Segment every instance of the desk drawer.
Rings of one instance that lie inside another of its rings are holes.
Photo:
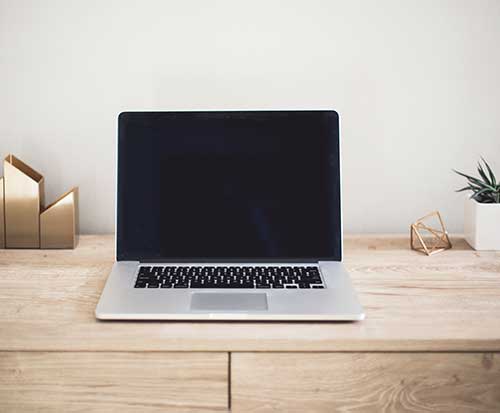
[[[125,412],[197,412],[228,411],[228,353],[178,353],[156,352],[143,353],[135,352],[0,352],[0,412],[9,412],[52,411],[57,412],[87,411],[106,412],[114,411]]]
[[[348,412],[409,411],[464,412],[500,412],[500,354],[481,353],[280,353],[233,353],[231,358],[232,413],[278,411],[303,413],[344,411]]]

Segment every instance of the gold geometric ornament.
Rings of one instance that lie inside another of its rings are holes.
[[[0,248],[75,248],[78,240],[78,188],[74,188],[63,195],[48,207],[44,209],[44,177],[39,173],[13,155],[8,155],[4,160],[4,177],[0,179]]]
[[[438,211],[434,211],[415,221],[410,227],[410,243],[411,249],[427,254],[429,256],[448,249],[452,248],[452,245],[440,214]]]
[[[8,155],[4,161],[4,205],[5,227],[5,244],[6,248],[40,248],[39,216],[43,208],[44,200],[44,179],[42,175],[20,160],[12,155]]]
[[[44,210],[40,216],[40,245],[42,249],[67,248],[76,248],[78,237],[78,188],[74,188],[63,195]]]
[[[0,248],[5,248],[5,227],[4,202],[4,181],[3,177],[0,177]]]

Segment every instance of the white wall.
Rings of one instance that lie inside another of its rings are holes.
[[[160,110],[206,108],[336,108],[343,118],[344,213],[347,232],[407,231],[410,222],[430,210],[441,209],[451,231],[462,231],[462,197],[452,191],[463,183],[449,171],[453,167],[472,172],[481,153],[500,171],[500,1],[469,0],[297,1],[49,1],[0,0],[0,154],[14,153],[45,175],[48,202],[73,185],[80,185],[82,232],[112,232],[114,227],[114,197],[116,116],[122,110]]]

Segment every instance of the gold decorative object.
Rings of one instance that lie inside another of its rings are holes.
[[[5,231],[4,200],[4,181],[3,177],[0,177],[0,249],[5,247]]]
[[[44,181],[43,176],[20,160],[12,155],[8,155],[4,161],[4,197],[5,219],[5,244],[7,248],[40,248],[39,219],[40,213],[43,208],[44,198]]]
[[[77,209],[78,201],[78,188],[73,188],[47,207],[40,216],[40,234],[41,248],[47,249],[56,248],[75,248],[77,243],[78,225],[78,213]]]
[[[440,214],[437,210],[419,219],[410,226],[410,240],[411,248],[424,253],[429,256],[436,253],[452,248],[452,245]]]
[[[14,156],[9,154],[4,161],[4,177],[0,179],[0,248],[75,248],[77,243],[78,225],[78,188],[74,188],[66,193],[48,207],[44,209],[44,179],[42,175]]]

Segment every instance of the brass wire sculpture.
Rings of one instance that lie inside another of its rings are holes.
[[[411,249],[424,253],[429,256],[443,251],[452,248],[452,245],[440,213],[438,211],[434,211],[415,221],[410,227],[410,243]],[[427,222],[434,220],[440,228],[436,228]]]

